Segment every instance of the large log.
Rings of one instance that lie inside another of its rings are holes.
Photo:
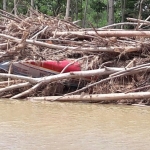
[[[119,68],[107,67],[109,68],[95,69],[96,70],[81,71],[71,72],[58,74],[50,76],[38,78],[26,77],[26,76],[10,74],[2,73],[0,73],[0,78],[7,78],[18,79],[27,81],[27,83],[22,83],[14,85],[0,89],[0,92],[3,92],[8,91],[13,89],[17,89],[19,88],[28,86],[32,84],[34,85],[31,89],[30,91],[30,89],[11,98],[18,98],[27,94],[32,91],[32,89],[36,88],[39,85],[37,84],[45,83],[43,82],[48,83],[53,81],[64,80],[62,79],[76,78],[80,78],[96,76],[107,75],[114,73],[118,71],[122,71],[126,69],[124,68]],[[90,78],[86,78],[87,80],[89,79],[90,81]]]
[[[123,93],[119,93],[103,94],[98,94],[82,95],[83,94],[79,95],[63,96],[55,96],[39,97],[29,97],[26,99],[31,100],[35,100],[40,101],[38,100],[43,101],[41,100],[48,101],[55,101],[55,100],[59,101],[63,101],[74,102],[74,101],[79,102],[79,101],[86,102],[96,102],[107,101],[105,102],[110,101],[108,102],[114,101],[112,102],[117,101],[123,99],[137,99],[150,98],[150,92],[136,92],[134,93],[126,93],[128,94]]]
[[[2,73],[0,73],[0,77],[5,78],[19,79],[24,80],[33,84],[34,86],[30,89],[29,90],[12,97],[13,98],[19,98],[20,96],[24,96],[30,92],[37,87],[41,83],[48,83],[65,79],[74,78],[82,78],[86,79],[84,77],[98,76],[103,75],[108,75],[112,74],[111,77],[99,81],[85,87],[74,92],[76,93],[80,91],[82,91],[93,86],[101,83],[102,82],[107,81],[111,79],[113,79],[117,77],[123,76],[125,75],[134,74],[138,72],[144,71],[144,70],[148,71],[149,67],[147,67],[150,63],[146,63],[148,64],[141,65],[127,69],[125,68],[119,68],[107,67],[100,69],[91,70],[85,71],[80,71],[64,73],[51,76],[44,77],[38,78],[34,78],[17,75]],[[15,86],[12,88],[19,88],[19,86]],[[26,86],[31,85],[28,83],[26,83]],[[11,89],[11,85],[9,89],[7,89],[7,90]],[[113,72],[118,72],[117,74]],[[86,78],[87,80],[91,78]],[[5,88],[2,90],[5,91]],[[21,86],[23,85],[22,83]]]
[[[28,39],[27,38],[26,43],[31,44],[38,45],[36,46],[41,46],[53,49],[61,50],[65,49],[77,51],[92,52],[120,52],[120,53],[124,51],[125,52],[129,52],[138,51],[142,48],[139,46],[133,47],[135,46],[119,47],[116,46],[112,47],[113,46],[107,47],[80,47],[66,46],[51,44],[47,44],[49,43],[34,40],[30,40]],[[20,43],[22,40],[15,37],[4,34],[0,34],[0,38],[1,37],[8,39],[13,40],[18,43]]]
[[[80,36],[78,37],[83,37],[87,35],[94,36],[99,35],[101,37],[137,37],[135,36],[142,37],[150,37],[150,31],[132,31],[126,30],[128,31],[96,31],[98,32],[92,31],[73,31],[57,32],[58,33],[52,32],[52,34],[55,34],[57,38],[59,36],[64,36],[64,37],[69,35],[69,37]]]
[[[145,25],[147,25],[145,24],[150,25],[150,22],[146,20],[137,19],[133,18],[126,18],[127,20],[135,22],[144,23]]]

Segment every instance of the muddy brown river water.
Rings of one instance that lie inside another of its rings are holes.
[[[150,107],[127,106],[121,105],[110,105],[90,104],[76,103],[42,102],[20,101],[0,100],[0,149],[5,150],[130,150],[150,150]]]

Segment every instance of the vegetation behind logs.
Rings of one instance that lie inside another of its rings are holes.
[[[70,95],[79,94],[81,99],[90,94],[107,94],[113,97],[113,93],[120,94],[132,93],[134,98],[124,95],[119,98],[109,98],[106,100],[97,99],[93,102],[108,103],[113,102],[130,104],[142,102],[143,103],[149,104],[150,77],[148,73],[150,64],[150,44],[149,39],[150,35],[150,31],[142,30],[142,26],[149,25],[150,21],[136,20],[128,18],[132,23],[128,23],[131,24],[136,25],[136,30],[113,29],[113,26],[118,26],[118,24],[107,26],[100,28],[95,28],[91,25],[92,28],[84,29],[71,22],[42,14],[36,11],[32,10],[32,17],[22,16],[24,15],[16,16],[4,11],[0,10],[1,19],[0,34],[0,62],[9,61],[14,62],[32,60],[36,61],[49,60],[55,60],[59,61],[67,59],[73,60],[73,62],[79,62],[81,65],[82,71],[78,72],[66,73],[61,72],[60,74],[51,76],[38,78],[26,77],[19,75],[12,75],[11,72],[7,73],[3,73],[1,70],[0,77],[5,79],[0,81],[0,96],[4,98],[22,98],[31,97],[58,96],[64,97]],[[139,98],[135,95],[140,93],[138,92],[145,92],[146,94]],[[69,86],[73,81],[78,82],[78,86]],[[60,100],[62,97],[52,97],[54,98],[49,100]],[[87,100],[88,101],[92,102],[92,98]]]
[[[13,13],[18,15],[19,14],[23,14],[30,13],[27,9],[31,7],[34,9],[38,10],[43,13],[52,16],[63,18],[66,14],[66,5],[67,1],[70,3],[69,14],[70,19],[72,19],[72,21],[77,21],[78,19],[78,23],[83,27],[90,27],[89,21],[90,22],[92,23],[94,27],[100,27],[106,25],[108,21],[109,24],[113,22],[123,22],[128,21],[125,19],[129,17],[134,18],[139,18],[145,19],[149,16],[150,4],[150,0],[98,0],[5,0],[1,0],[0,7],[0,9],[2,9]],[[125,25],[124,24],[124,28],[133,28],[133,26]],[[139,15],[139,11],[141,8],[141,15]]]

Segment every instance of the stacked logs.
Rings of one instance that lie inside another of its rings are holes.
[[[1,80],[0,85],[0,96],[3,98],[8,98],[17,99],[24,98],[40,100],[61,101],[81,101],[107,103],[128,103],[126,104],[140,103],[149,104],[150,92],[150,78],[149,74],[150,66],[150,30],[148,30],[150,23],[149,21],[140,20],[131,18],[128,18],[129,22],[120,23],[107,26],[100,28],[94,28],[91,24],[91,28],[84,29],[72,22],[70,22],[60,18],[48,16],[33,10],[33,15],[29,17],[21,15],[19,16],[14,16],[13,14],[0,10],[0,23],[1,21],[0,30],[0,62],[8,61],[15,62],[29,60],[41,61],[44,60],[58,60],[56,61],[71,59],[75,62],[79,62],[82,67],[82,71],[63,73],[39,78],[35,78],[12,74],[1,71],[0,76]],[[79,83],[88,77],[88,79],[82,87],[77,86],[72,88],[64,86],[64,82],[72,82],[72,79],[77,79]],[[128,30],[118,27],[125,27],[129,25],[133,25],[134,29]],[[144,31],[143,26],[148,29]]]

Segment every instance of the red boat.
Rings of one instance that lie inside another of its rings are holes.
[[[64,72],[81,71],[81,67],[79,63],[77,62],[71,64],[72,62],[71,60],[55,61],[50,60],[44,61],[35,61],[31,60],[33,61],[25,61],[13,62],[12,65],[12,73],[15,74],[27,76],[36,77],[34,78],[45,76],[51,75],[58,74],[68,65],[68,66],[64,71]],[[0,68],[6,71],[8,71],[9,70],[10,62],[5,62],[0,64]],[[71,65],[69,65],[70,63]]]
[[[49,61],[42,61],[36,62],[38,61],[30,61],[25,63],[29,63],[29,64],[44,68],[50,70],[55,73],[56,73],[56,74],[61,72],[67,65],[69,65],[64,71],[65,72],[77,71],[81,71],[81,67],[79,63],[75,62],[75,63],[70,65],[69,64],[73,62],[69,60],[57,61],[47,60]]]

